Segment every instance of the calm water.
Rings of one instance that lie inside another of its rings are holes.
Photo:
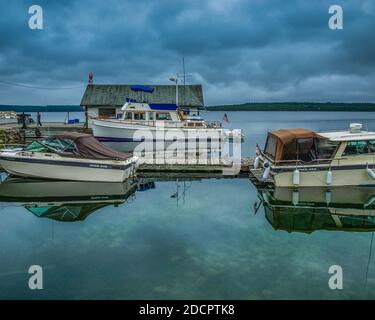
[[[178,182],[152,179],[125,186],[76,183],[60,183],[18,180],[5,182],[0,187],[0,299],[10,298],[115,299],[264,299],[316,298],[321,299],[375,298],[375,259],[371,239],[373,233],[371,214],[375,212],[371,206],[364,212],[362,202],[345,204],[358,216],[352,221],[366,221],[365,226],[352,228],[350,222],[345,230],[332,226],[331,212],[322,211],[323,222],[318,226],[292,218],[287,226],[283,225],[279,210],[265,216],[265,204],[261,204],[257,191],[248,179],[208,179],[189,181],[182,178]],[[305,127],[317,130],[345,129],[351,121],[360,122],[375,130],[375,113],[296,113],[228,112],[229,127],[242,128],[245,134],[243,154],[252,155],[257,141],[262,146],[267,131],[283,127]],[[36,264],[42,266],[44,271],[44,290],[31,291],[28,287],[28,267]],[[328,286],[328,268],[332,265],[341,265],[344,273],[344,290],[330,290]],[[223,114],[211,112],[205,118],[221,119]],[[286,213],[294,215],[293,207]],[[371,190],[366,192],[366,197],[372,194]],[[297,231],[307,228],[308,232]]]

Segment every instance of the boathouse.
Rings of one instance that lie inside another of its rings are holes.
[[[199,109],[204,106],[203,93],[201,85],[178,85],[178,89],[175,85],[134,85],[124,84],[120,85],[112,84],[88,84],[85,91],[80,105],[85,109],[87,117],[114,117],[119,118],[122,114],[121,107],[128,101],[133,101],[157,104],[176,104],[180,107]],[[134,90],[138,87],[150,88],[149,92],[142,90]],[[178,93],[176,94],[177,89]]]

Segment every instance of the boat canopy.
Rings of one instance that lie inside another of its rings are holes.
[[[92,159],[99,159],[126,160],[133,156],[129,153],[120,152],[113,150],[96,140],[94,136],[88,134],[72,132],[65,132],[63,133],[54,135],[40,140],[36,140],[25,147],[25,151],[44,152],[55,152],[62,156],[71,157],[76,157]]]
[[[175,111],[177,109],[177,105],[175,104],[154,104],[150,103],[149,106],[151,110],[171,111]]]
[[[145,92],[152,93],[154,90],[154,88],[146,86],[138,85],[135,85],[130,87],[130,89],[133,91],[137,92],[141,91],[139,92]]]
[[[275,161],[292,160],[301,160],[307,162],[315,160],[319,157],[317,147],[320,140],[328,140],[311,130],[299,128],[295,129],[281,129],[273,132],[269,132],[268,135],[264,153]]]

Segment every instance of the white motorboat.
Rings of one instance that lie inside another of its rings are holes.
[[[138,158],[128,154],[119,152],[112,150],[98,141],[91,135],[79,133],[64,133],[40,140],[36,140],[28,145],[22,150],[5,150],[0,153],[0,165],[8,172],[14,175],[26,177],[63,180],[84,181],[111,182],[121,182],[134,175],[138,166]]]
[[[263,152],[257,148],[257,154],[254,164],[253,175],[260,177],[261,181],[273,184],[278,187],[287,187],[348,186],[362,186],[366,185],[375,186],[375,132],[364,131],[361,124],[351,124],[350,129],[346,131],[324,132],[317,133],[313,131],[304,129],[282,129],[268,133],[267,141]]]
[[[204,121],[199,115],[199,109],[195,108],[184,108],[174,104],[157,104],[138,102],[133,99],[128,99],[121,109],[123,113],[116,116],[122,116],[119,119],[115,118],[91,117],[90,122],[95,137],[102,142],[114,149],[129,152],[135,151],[137,146],[141,144],[148,144],[152,150],[146,151],[161,151],[165,150],[173,143],[180,142],[180,148],[193,149],[197,149],[197,141],[201,141],[200,148],[204,149],[207,146],[202,147],[202,142],[208,142],[208,147],[213,146],[218,149],[222,140],[244,139],[240,130],[234,130],[224,129],[221,123],[217,121],[213,122]],[[137,86],[131,90],[138,91],[153,92],[152,88]]]

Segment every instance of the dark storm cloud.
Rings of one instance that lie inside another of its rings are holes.
[[[193,75],[188,81],[203,83],[207,104],[255,101],[307,101],[375,101],[373,86],[375,78],[375,7],[372,0],[344,1],[219,0],[201,1],[113,1],[49,1],[23,1],[1,2],[0,37],[0,80],[52,87],[68,87],[84,84],[89,71],[93,71],[97,83],[167,83],[169,75],[181,71],[181,58],[185,57],[188,73]],[[0,84],[0,103],[29,104],[42,103],[57,104],[64,103],[79,104],[83,89],[67,90],[36,90]],[[33,4],[40,4],[44,10],[44,30],[33,31],[28,28],[28,7]],[[344,12],[344,30],[333,31],[328,28],[328,7],[333,4],[342,5]]]

